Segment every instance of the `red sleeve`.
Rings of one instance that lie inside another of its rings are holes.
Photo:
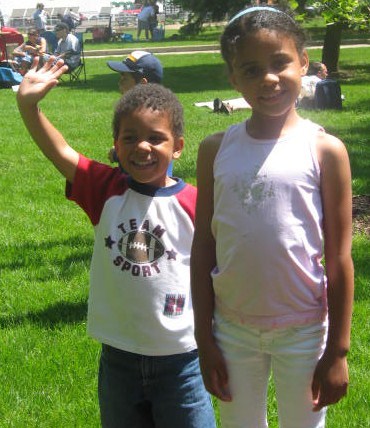
[[[101,213],[105,203],[110,197],[123,194],[128,189],[127,179],[127,175],[123,174],[119,168],[113,168],[109,166],[89,159],[80,155],[75,177],[73,183],[66,182],[66,197],[75,202],[84,210],[94,226],[99,223]]]
[[[176,196],[184,210],[185,210],[191,219],[194,225],[195,217],[195,212],[197,193],[197,189],[193,186],[187,183],[183,190],[176,195]]]

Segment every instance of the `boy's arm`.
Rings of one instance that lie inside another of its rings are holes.
[[[79,158],[78,153],[68,145],[60,132],[56,129],[39,109],[38,104],[54,86],[58,83],[58,78],[69,68],[63,64],[63,61],[58,61],[57,64],[53,65],[55,58],[52,57],[41,69],[37,71],[37,66],[39,61],[39,57],[35,57],[31,70],[25,76],[18,90],[17,97],[18,107],[24,122],[29,132],[36,143],[44,154],[66,178],[69,182],[73,182],[74,177]]]
[[[209,137],[200,145],[197,164],[197,186],[198,190],[194,237],[191,255],[191,285],[195,324],[195,337],[197,342],[202,373],[205,386],[210,393],[222,400],[227,401],[231,399],[228,387],[228,379],[226,365],[222,354],[214,339],[213,331],[214,296],[211,272],[216,265],[216,253],[215,242],[211,230],[211,222],[213,214],[213,189],[214,185],[213,170],[213,165],[223,134],[216,134]]]
[[[337,402],[346,394],[349,380],[346,355],[349,350],[354,287],[354,272],[351,254],[352,234],[352,199],[350,166],[347,152],[342,142],[330,135],[322,134],[318,140],[318,151],[321,173],[321,188],[323,205],[324,227],[324,249],[327,280],[328,308],[329,327],[325,351],[316,368],[313,379],[312,388],[314,403],[314,410],[319,410],[323,407]]]

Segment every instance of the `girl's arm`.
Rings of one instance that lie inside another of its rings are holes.
[[[69,182],[73,182],[74,177],[78,162],[79,156],[77,152],[68,145],[60,132],[56,129],[39,109],[38,104],[53,87],[57,85],[59,77],[66,71],[68,67],[64,65],[62,60],[53,65],[55,58],[51,57],[49,61],[37,72],[37,66],[39,62],[39,57],[35,57],[31,70],[25,75],[17,94],[18,107],[24,122],[29,132],[36,143],[44,154],[66,178]]]
[[[354,288],[354,272],[351,254],[352,236],[352,199],[350,166],[347,152],[342,142],[334,137],[323,133],[318,140],[318,151],[321,173],[321,186],[324,220],[324,248],[326,272],[328,283],[327,289],[329,326],[326,347],[323,355],[317,366],[314,376],[312,386],[314,402],[314,410],[319,410],[323,407],[337,402],[346,394],[349,380],[346,356],[349,350]]]
[[[191,255],[191,283],[195,325],[195,336],[198,346],[199,355],[203,378],[206,387],[209,392],[222,400],[228,401],[231,399],[228,387],[228,379],[226,365],[222,354],[215,341],[213,334],[214,295],[211,272],[216,265],[216,253],[215,242],[211,230],[211,222],[213,214],[213,189],[214,185],[213,170],[213,165],[223,134],[216,134],[209,137],[200,145],[197,164],[197,184],[198,192],[195,222],[195,231]]]

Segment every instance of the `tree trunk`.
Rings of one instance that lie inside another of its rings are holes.
[[[332,23],[326,25],[326,30],[322,55],[322,61],[326,66],[328,70],[329,76],[338,73],[338,65],[341,39],[342,25],[341,23]]]

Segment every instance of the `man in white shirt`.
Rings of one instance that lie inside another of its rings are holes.
[[[324,63],[318,62],[310,63],[307,75],[303,76],[302,79],[301,90],[298,101],[298,106],[306,108],[312,108],[313,106],[315,96],[316,84],[323,79],[327,78],[328,74],[327,68]]]
[[[55,27],[55,31],[58,41],[58,45],[56,49],[55,54],[58,58],[62,58],[67,66],[68,65],[70,71],[76,68],[80,64],[81,60],[81,49],[79,41],[77,37],[69,32],[69,28],[67,24],[63,23],[58,23]]]

